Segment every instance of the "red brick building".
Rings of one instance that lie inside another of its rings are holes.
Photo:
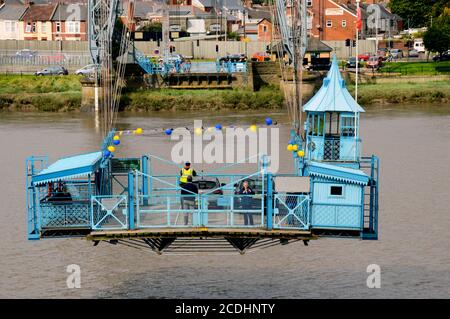
[[[87,5],[69,5],[59,4],[54,13],[51,19],[52,27],[52,36],[53,40],[60,41],[64,40],[81,41],[87,41]]]

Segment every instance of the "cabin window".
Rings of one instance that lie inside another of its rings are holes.
[[[352,115],[342,115],[341,118],[341,135],[344,136],[354,136],[355,134],[355,117]]]
[[[342,26],[344,29],[347,25],[347,21],[346,20],[342,20]]]
[[[322,114],[310,114],[309,117],[309,135],[320,136],[324,135],[323,134],[324,128],[324,118]]]
[[[56,32],[59,33],[61,32],[61,22],[56,22]]]
[[[330,186],[330,195],[333,196],[342,196],[343,194],[343,187],[341,186]]]
[[[312,0],[306,0],[307,7],[311,7],[312,5]]]
[[[326,27],[331,28],[332,26],[332,20],[327,20],[326,23]]]
[[[329,112],[330,113],[326,113],[326,136],[338,136],[339,134],[339,113],[335,113]]]

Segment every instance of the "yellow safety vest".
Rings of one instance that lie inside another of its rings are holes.
[[[180,183],[186,183],[188,182],[187,179],[188,176],[192,176],[193,174],[193,169],[191,168],[187,170],[188,169],[182,168],[181,173],[182,171],[182,176],[180,178]]]

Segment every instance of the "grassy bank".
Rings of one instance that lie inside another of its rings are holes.
[[[386,62],[384,66],[380,70],[380,72],[385,73],[399,73],[402,75],[431,75],[450,74],[450,61],[436,62],[429,61],[431,62]]]
[[[358,88],[358,102],[362,105],[367,106],[380,104],[417,103],[450,103],[450,81],[434,81],[430,80],[430,82],[420,83],[406,82],[408,83],[388,83],[368,84],[360,85]],[[354,86],[349,86],[349,90],[353,95],[354,91]]]
[[[42,77],[38,77],[31,75],[2,75],[0,78],[0,110],[21,110],[44,111],[71,111],[79,109],[81,104],[81,85],[78,77],[73,75],[69,76]]]
[[[121,103],[121,109],[136,111],[184,110],[209,110],[232,109],[239,110],[262,109],[280,109],[283,105],[283,93],[276,87],[266,87],[257,92],[253,92],[249,90],[177,90],[173,89],[143,90],[124,92]],[[77,76],[52,77],[16,76],[0,76],[0,110],[39,111],[54,112],[79,111],[81,103],[81,86]],[[359,86],[359,102],[366,107],[381,104],[415,103],[419,104],[436,103],[450,103],[450,81],[433,81],[431,77],[429,82],[419,83],[408,82],[404,83],[390,83],[364,84]],[[349,84],[349,90],[353,94],[355,88]]]
[[[246,90],[176,90],[172,89],[150,90],[141,90],[124,94],[122,100],[122,104],[125,110],[131,110],[135,111],[139,110],[146,111],[173,110],[205,110],[236,109],[240,110],[257,109],[277,109],[282,107],[284,98],[282,93],[277,87],[266,87],[257,92]]]

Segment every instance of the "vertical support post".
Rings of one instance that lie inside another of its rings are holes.
[[[128,212],[129,230],[134,230],[135,228],[135,220],[134,203],[134,173],[129,171],[128,176]]]
[[[272,180],[273,176],[271,172],[266,175],[267,177],[267,226],[267,230],[272,230],[273,228],[273,185]]]
[[[141,170],[143,174],[142,175],[142,185],[143,205],[146,206],[148,205],[148,175],[148,157],[145,155],[144,154],[141,158]]]

